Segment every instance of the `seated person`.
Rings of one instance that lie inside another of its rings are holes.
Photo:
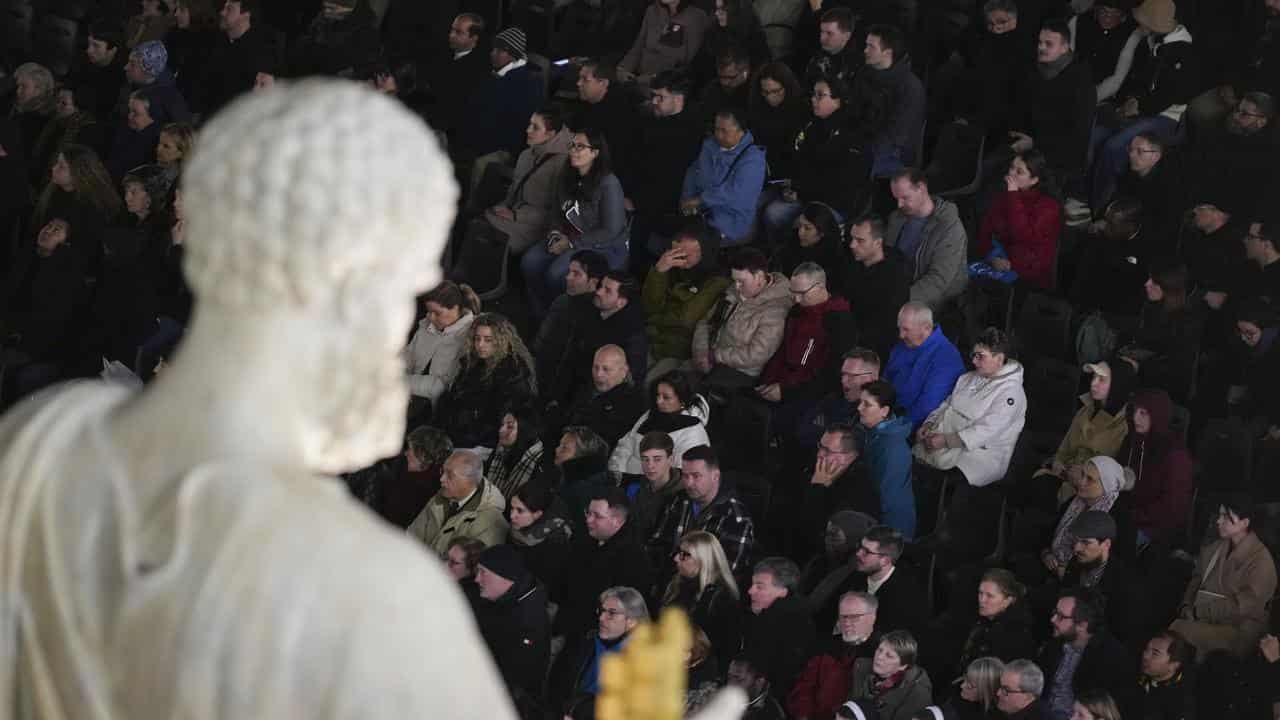
[[[499,232],[506,235],[510,252],[517,255],[545,239],[550,226],[558,214],[557,190],[573,137],[566,127],[559,106],[548,105],[531,115],[525,133],[528,148],[521,152],[516,160],[511,184],[503,200],[484,211],[484,221]]]
[[[428,502],[441,489],[440,479],[443,465],[453,452],[452,442],[441,430],[427,426],[419,426],[408,433],[405,442],[406,448],[400,456],[380,462],[369,468],[346,475],[344,479],[353,495],[390,523],[404,529],[416,518]]]
[[[1278,95],[1261,92],[1247,92],[1235,102],[1228,116],[1215,127],[1196,134],[1194,143],[1177,149],[1186,157],[1186,176],[1194,179],[1193,187],[1203,190],[1215,190],[1222,195],[1235,198],[1240,208],[1247,212],[1264,209],[1274,170],[1275,125]]]
[[[600,690],[600,660],[607,655],[622,652],[630,638],[630,632],[643,622],[650,622],[650,617],[644,595],[633,587],[613,586],[598,594],[598,620],[587,636],[569,638],[564,650],[553,666],[547,695],[551,703],[567,711],[583,703],[593,703]]]
[[[600,131],[592,129],[574,134],[567,163],[562,170],[557,187],[555,207],[560,209],[543,243],[531,246],[521,259],[521,268],[526,282],[531,308],[535,318],[542,318],[553,299],[565,290],[565,279],[572,256],[571,250],[592,249],[604,255],[612,268],[622,267],[628,258],[626,217],[622,187],[612,169],[609,148]]]
[[[870,159],[863,152],[854,133],[850,128],[851,98],[849,86],[842,81],[831,78],[821,78],[813,83],[811,96],[812,118],[794,139],[793,172],[780,198],[766,205],[763,216],[764,221],[776,243],[792,226],[807,203],[822,203],[833,210],[838,223],[861,211],[866,199],[870,173]]]
[[[711,20],[701,7],[686,0],[653,0],[645,11],[639,33],[631,47],[618,63],[617,78],[624,82],[634,80],[645,87],[656,73],[674,69],[690,69],[702,45],[703,37],[709,28]]]
[[[961,296],[967,284],[966,256],[967,238],[955,204],[930,194],[927,177],[915,168],[906,168],[895,173],[891,179],[890,188],[898,206],[889,218],[885,241],[900,252],[905,259],[911,280],[910,298],[939,311],[950,300]]]
[[[694,333],[698,322],[704,318],[729,284],[729,280],[716,273],[715,261],[716,243],[711,230],[697,225],[690,225],[678,232],[645,279],[642,297],[649,347],[648,376],[650,380],[679,367],[690,358]]]
[[[1056,198],[1045,156],[1037,150],[1031,150],[1014,157],[1004,178],[1005,191],[998,194],[982,219],[975,250],[984,259],[983,265],[995,273],[976,273],[1008,284],[1018,279],[1033,288],[1052,289],[1057,285],[1054,275],[1058,241],[1062,231],[1062,206]],[[975,274],[972,264],[969,273]]]
[[[873,177],[888,177],[908,166],[922,162],[923,158],[916,157],[925,115],[925,92],[920,80],[912,70],[907,40],[902,30],[892,25],[873,25],[867,31],[864,55],[866,66],[857,73],[853,82],[852,97],[854,115],[851,119],[851,128],[870,155],[870,168]]]
[[[703,530],[715,536],[725,553],[735,578],[743,585],[748,580],[755,543],[755,530],[753,520],[734,488],[722,483],[719,456],[709,445],[701,445],[684,452],[681,477],[683,492],[669,504],[654,533],[647,541],[651,548],[650,553],[670,557],[686,533],[696,530]]]
[[[699,99],[699,109],[706,125],[714,127],[717,114],[721,111],[733,111],[737,118],[744,119],[748,110],[751,91],[752,66],[750,56],[743,47],[729,46],[720,50],[714,58],[717,74],[717,82],[708,84],[704,89]],[[739,125],[745,130],[747,126]]]
[[[769,679],[771,691],[777,699],[785,699],[806,663],[816,639],[807,604],[797,591],[799,568],[791,560],[773,556],[760,561],[754,566],[748,592],[750,612],[744,638],[743,651],[747,656],[760,659],[763,671]]]
[[[791,555],[805,559],[822,549],[828,518],[836,511],[851,510],[879,517],[881,506],[879,487],[857,471],[855,461],[858,457],[858,432],[852,424],[839,423],[828,426],[819,440],[815,456],[810,465],[809,481],[804,490],[800,511],[794,515]]]
[[[879,500],[878,516],[882,524],[894,528],[910,541],[914,536],[916,525],[916,511],[912,485],[911,451],[909,443],[911,434],[911,420],[895,414],[896,392],[891,384],[882,380],[875,380],[862,387],[858,408],[859,426],[858,482],[877,488]]]
[[[788,65],[782,62],[769,62],[760,68],[753,81],[749,107],[748,122],[758,145],[765,147],[770,180],[790,179],[793,174],[794,139],[811,117],[811,100]]]
[[[710,413],[706,400],[693,391],[686,375],[678,371],[670,371],[651,383],[650,395],[652,402],[648,411],[642,414],[630,431],[619,440],[609,459],[609,470],[616,475],[642,476],[640,444],[645,434],[652,432],[664,432],[671,436],[674,444],[673,463],[678,469],[682,464],[681,458],[686,450],[709,443],[705,425]]]
[[[432,552],[443,555],[450,542],[459,538],[474,538],[489,547],[506,541],[508,525],[504,516],[505,500],[493,485],[485,481],[483,475],[483,462],[479,456],[467,450],[457,450],[445,462],[441,476],[441,489],[426,505],[407,529],[408,534],[421,540]]]
[[[855,560],[856,550],[866,532],[877,524],[873,516],[850,510],[834,512],[827,521],[824,535],[822,552],[817,554],[804,565],[799,583],[799,590],[808,600],[816,616],[818,609],[834,603],[841,597],[840,586],[856,569]]]
[[[703,531],[692,531],[681,538],[675,555],[666,561],[674,564],[676,571],[668,584],[662,597],[662,605],[682,608],[688,615],[691,623],[706,632],[718,660],[723,658],[726,668],[742,642],[742,613],[740,592],[723,549],[715,536]]]
[[[1007,131],[1014,116],[1018,89],[1024,75],[1033,63],[1037,29],[1030,19],[1023,18],[1016,0],[987,0],[981,5],[983,28],[977,28],[957,51],[964,63],[963,77],[952,87],[944,90],[960,117],[974,120],[987,139],[987,147],[994,151],[998,143],[1008,143]],[[947,88],[944,76],[935,76],[934,86]]]
[[[858,347],[846,351],[842,357],[840,372],[840,391],[829,394],[803,415],[795,427],[793,434],[795,444],[806,452],[816,444],[827,426],[836,423],[852,423],[859,417],[858,412],[862,388],[872,381],[879,379],[881,364],[878,354],[864,348]]]
[[[492,74],[484,78],[465,96],[466,110],[457,132],[457,143],[450,146],[450,153],[461,166],[470,170],[472,162],[492,153],[502,153],[501,158],[507,163],[521,152],[525,139],[525,131],[530,117],[542,103],[543,83],[539,68],[528,63],[525,32],[518,27],[508,27],[494,36],[489,56]]]
[[[840,596],[837,632],[831,636],[820,632],[819,648],[808,660],[787,698],[787,708],[792,717],[819,720],[834,718],[836,710],[848,699],[855,660],[872,658],[878,645],[878,635],[875,629],[880,602],[873,593],[850,591]]]
[[[881,633],[896,630],[906,630],[913,633],[925,633],[929,619],[928,605],[923,587],[911,570],[899,564],[906,544],[902,535],[891,527],[880,525],[868,529],[861,540],[852,562],[854,571],[840,587],[841,592],[868,592],[877,598],[879,605],[876,621],[877,630]],[[835,606],[812,603],[815,620],[819,628],[831,628],[838,623]]]
[[[1204,306],[1189,301],[1187,267],[1165,260],[1152,263],[1150,276],[1145,285],[1147,301],[1144,305],[1136,333],[1117,350],[1118,361],[1128,364],[1135,370],[1141,386],[1166,388],[1175,401],[1185,403],[1192,386],[1206,315]]]
[[[1276,590],[1276,570],[1272,554],[1259,538],[1253,525],[1260,518],[1258,506],[1247,497],[1236,495],[1225,500],[1219,509],[1216,521],[1218,539],[1202,548],[1186,590],[1178,617],[1169,628],[1185,637],[1196,649],[1198,661],[1213,651],[1223,650],[1242,658],[1252,652],[1267,627],[1268,617],[1267,607]]]
[[[849,238],[848,247],[853,256],[854,263],[844,262],[844,288],[841,293],[849,300],[857,326],[860,343],[887,359],[898,340],[898,312],[909,299],[910,283],[904,259],[897,249],[885,246],[886,223],[882,217],[873,214],[856,219],[849,224]]]
[[[151,113],[151,101],[147,95],[139,90],[129,95],[127,102],[128,111],[124,123],[117,126],[106,161],[107,168],[113,178],[122,179],[132,169],[151,162],[154,158],[162,124]]]
[[[1229,300],[1239,297],[1242,277],[1247,269],[1247,263],[1241,238],[1247,235],[1248,229],[1237,198],[1228,197],[1226,193],[1206,190],[1193,197],[1195,201],[1191,209],[1190,227],[1184,226],[1181,232],[1181,254],[1191,275],[1191,282],[1200,297],[1195,299],[1207,306],[1210,311],[1221,311]],[[1206,343],[1221,342],[1217,334],[1211,333],[1204,339]],[[1210,316],[1223,317],[1219,312],[1209,312]]]
[[[1280,297],[1280,223],[1274,220],[1264,221],[1259,219],[1251,222],[1244,242],[1246,257],[1248,261],[1242,283],[1241,299],[1259,299],[1275,305]]]
[[[1134,34],[1136,24],[1130,12],[1133,6],[1133,0],[1096,0],[1091,10],[1076,15],[1071,21],[1074,32],[1072,38],[1075,57],[1089,67],[1099,103],[1109,100],[1119,89],[1132,64],[1132,55],[1142,37]]]
[[[772,690],[766,670],[767,658],[751,658],[744,652],[736,656],[729,666],[726,679],[729,686],[738,688],[745,694],[749,701],[742,717],[746,720],[783,720],[787,717],[780,701]]]
[[[1004,689],[997,695],[996,707],[1007,718],[1019,720],[1033,720],[1046,717],[1048,712],[1047,705],[1041,699],[1047,681],[1042,670],[1033,662],[1024,658],[1018,658],[1006,664],[1000,679],[1000,687]]]
[[[476,581],[482,601],[475,605],[477,625],[513,700],[541,694],[550,660],[550,622],[547,611],[548,599],[546,586],[525,567],[516,551],[508,545],[497,545],[482,552],[477,561]]]
[[[1238,399],[1232,403],[1232,409],[1242,415],[1260,432],[1265,429],[1267,437],[1274,440],[1280,437],[1280,343],[1275,342],[1280,335],[1280,320],[1273,309],[1258,300],[1242,306],[1236,313],[1236,332],[1241,341],[1243,354],[1240,360],[1244,385]]]
[[[1002,568],[992,568],[984,572],[976,590],[976,618],[964,618],[957,627],[963,628],[962,641],[957,645],[960,650],[958,670],[962,670],[978,658],[991,657],[1007,663],[1032,655],[1036,650],[1031,628],[1032,618],[1026,597],[1026,587],[1010,572]]]
[[[497,436],[497,444],[492,453],[485,459],[484,468],[485,476],[505,498],[509,498],[542,469],[544,452],[541,437],[542,427],[536,410],[532,406],[518,403],[509,404],[502,415]]]
[[[382,58],[383,50],[379,29],[380,17],[369,3],[343,2],[330,2],[313,20],[303,35],[292,39],[286,61],[292,76],[325,75],[350,78],[363,68],[375,63]]]
[[[1172,629],[1161,631],[1148,640],[1141,656],[1140,675],[1130,687],[1117,698],[1124,717],[1147,718],[1195,717],[1196,691],[1192,675],[1197,649],[1180,633]]]
[[[1103,313],[1133,317],[1139,313],[1143,295],[1138,290],[1148,277],[1146,269],[1155,254],[1152,246],[1157,240],[1148,236],[1143,225],[1143,209],[1140,201],[1135,198],[1121,197],[1108,204],[1104,213],[1102,227],[1081,240],[1076,251],[1076,275],[1068,297],[1079,312],[1087,313],[1097,310]]]
[[[1037,665],[1044,669],[1047,681],[1045,692],[1050,718],[1068,718],[1073,716],[1072,710],[1093,703],[1090,697],[1094,691],[1102,692],[1109,707],[1116,707],[1107,693],[1114,697],[1126,685],[1132,670],[1132,663],[1124,647],[1112,633],[1106,623],[1103,600],[1094,591],[1084,588],[1071,588],[1060,592],[1050,619],[1052,638],[1043,645],[1037,657]]]
[[[927,672],[917,664],[918,645],[913,635],[905,630],[894,630],[883,635],[880,639],[873,658],[861,658],[854,661],[850,699],[871,702],[884,718],[910,718],[930,704],[933,696],[932,682]]]
[[[958,378],[964,373],[964,363],[957,349],[934,324],[932,310],[925,304],[913,301],[902,306],[897,321],[901,342],[893,348],[883,372],[884,378],[894,385],[898,398],[897,402],[911,420],[913,429],[919,428],[926,418],[938,408],[952,391]]]
[[[1133,514],[1139,549],[1153,542],[1167,546],[1174,542],[1184,530],[1187,514],[1192,498],[1192,461],[1181,434],[1170,428],[1173,406],[1168,394],[1162,390],[1144,389],[1136,392],[1128,404],[1128,434],[1116,458],[1125,468],[1126,484],[1133,487]]]
[[[817,35],[819,50],[809,60],[802,79],[810,86],[820,78],[825,77],[849,83],[864,65],[863,48],[853,39],[856,19],[851,9],[846,7],[833,7],[824,11],[819,18]]]
[[[720,237],[720,246],[731,246],[743,243],[753,228],[757,204],[766,177],[765,152],[755,144],[752,135],[745,126],[745,111],[723,107],[715,113],[713,136],[704,141],[698,157],[686,172],[681,193],[680,210],[687,215],[702,215]]]
[[[723,296],[695,326],[692,342],[692,364],[711,388],[732,389],[752,386],[766,364],[781,344],[787,315],[794,302],[786,275],[768,272],[765,254],[753,248],[744,248],[734,253],[730,260],[732,284],[725,291]]]
[[[591,372],[592,392],[589,398],[582,398],[568,413],[568,424],[584,426],[592,429],[612,448],[630,429],[646,407],[643,391],[633,379],[625,352],[617,345],[605,345],[595,352]]]
[[[509,501],[509,514],[510,528],[508,542],[516,551],[525,567],[551,592],[560,592],[567,571],[572,530],[569,521],[562,515],[565,511],[558,497],[546,482],[528,482],[514,492]]]
[[[1010,341],[1002,331],[989,327],[974,342],[972,357],[975,369],[961,376],[951,394],[920,426],[914,451],[916,459],[929,468],[944,471],[958,471],[963,480],[952,501],[946,525],[937,540],[946,544],[949,535],[953,541],[945,549],[959,559],[984,555],[994,544],[994,528],[988,520],[999,512],[1000,496],[991,485],[1003,479],[1025,421],[1026,399],[1022,384],[1023,366],[1009,357]]]
[[[1124,485],[1124,472],[1119,463],[1109,457],[1097,456],[1089,460],[1081,470],[1071,474],[1074,495],[1067,503],[1061,514],[1047,546],[1039,550],[1039,558],[1043,569],[1060,580],[1064,577],[1070,562],[1075,556],[1076,537],[1074,533],[1075,520],[1084,513],[1090,511],[1109,512],[1116,502]],[[1034,582],[1032,572],[1021,572],[1020,576]]]
[[[625,350],[628,367],[644,368],[647,352],[644,316],[639,301],[639,288],[635,280],[624,272],[615,270],[607,273],[594,293],[578,296],[569,308],[564,326],[567,336],[549,339],[545,346],[539,379],[543,398],[553,412],[571,407],[579,399],[590,394],[593,360],[598,349],[612,344]]]
[[[528,350],[509,320],[495,313],[484,313],[475,318],[467,332],[460,356],[458,373],[436,404],[432,417],[437,426],[449,434],[456,447],[495,447],[497,440],[497,419],[501,419],[503,407],[512,402],[531,402],[535,394],[534,366]]]
[[[785,236],[775,250],[771,264],[772,268],[787,277],[801,264],[807,262],[816,263],[826,271],[833,289],[839,289],[848,285],[843,279],[847,258],[842,237],[842,222],[832,207],[822,202],[811,202],[797,209],[797,214],[786,228],[779,228]],[[765,207],[772,207],[786,201],[779,201]]]
[[[1122,641],[1126,642],[1141,635],[1148,612],[1134,614],[1135,601],[1142,596],[1138,592],[1140,586],[1132,569],[1120,555],[1115,546],[1118,533],[1116,520],[1111,514],[1098,510],[1086,510],[1077,517],[1070,527],[1070,534],[1074,536],[1073,553],[1060,577],[1054,576],[1032,594],[1032,601],[1038,613],[1048,612],[1057,593],[1063,589],[1076,587],[1089,588],[1097,592],[1105,601],[1105,614],[1108,627]]]
[[[553,460],[556,470],[551,475],[548,485],[556,487],[565,507],[566,515],[572,527],[574,537],[580,537],[588,528],[586,513],[591,499],[614,486],[607,475],[608,447],[600,437],[589,428],[571,425],[564,428],[554,452]]]
[[[1158,237],[1170,237],[1178,232],[1183,213],[1189,204],[1185,183],[1178,169],[1174,167],[1176,161],[1172,156],[1174,148],[1168,147],[1168,139],[1154,132],[1145,132],[1135,136],[1129,143],[1126,168],[1117,181],[1115,196],[1135,197],[1141,201],[1144,209],[1143,225]]]
[[[446,280],[423,297],[425,317],[420,320],[405,352],[408,369],[408,383],[411,394],[411,417],[429,417],[431,409],[452,383],[458,372],[460,359],[472,323],[480,312],[481,302],[469,286],[456,284]]]
[[[645,433],[640,442],[641,476],[625,485],[625,490],[631,502],[631,518],[642,538],[649,539],[657,529],[657,523],[666,512],[667,508],[681,492],[681,470],[673,465],[674,443],[670,435],[660,431]],[[671,561],[670,557],[650,553],[650,560],[655,568],[665,568]]]
[[[538,327],[534,341],[530,348],[537,362],[538,377],[542,380],[540,384],[544,393],[547,386],[547,381],[553,373],[555,363],[559,362],[564,351],[564,344],[573,332],[572,322],[576,317],[577,306],[589,305],[603,277],[609,271],[608,260],[596,250],[578,250],[572,253],[565,279],[565,292],[555,298]]]
[[[787,319],[781,346],[765,366],[755,390],[762,399],[779,404],[775,411],[775,422],[781,422],[783,427],[789,424],[787,420],[797,418],[834,386],[839,360],[845,351],[853,347],[856,332],[847,301],[829,292],[825,270],[813,263],[802,263],[792,274],[789,282],[792,296],[796,302]]]
[[[665,233],[675,229],[665,227],[668,217],[678,209],[684,174],[697,157],[705,135],[702,118],[692,106],[691,83],[687,74],[680,71],[666,71],[655,76],[650,84],[652,115],[644,118],[639,124],[637,146],[644,148],[644,152],[636,153],[628,169],[630,174],[621,178],[626,192],[627,207],[636,213],[633,223],[633,254],[644,246],[651,232]]]
[[[576,85],[578,97],[583,106],[567,123],[575,132],[593,128],[602,134],[611,153],[612,166],[620,178],[628,177],[636,154],[637,130],[641,119],[633,100],[617,80],[615,67],[601,59],[591,58],[582,63],[579,67]]]
[[[709,7],[712,22],[703,38],[702,45],[694,61],[691,75],[696,85],[704,85],[715,76],[715,58],[723,51],[732,46],[746,50],[752,66],[758,68],[770,62],[773,58],[761,20],[753,3],[748,0],[714,0]],[[719,669],[723,672],[727,667],[727,661]]]

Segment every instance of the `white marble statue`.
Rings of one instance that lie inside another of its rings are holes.
[[[513,718],[513,710],[460,594],[433,557],[348,499],[342,485],[324,475],[356,468],[399,451],[407,396],[399,354],[413,317],[414,295],[434,284],[457,193],[449,164],[424,125],[393,101],[349,82],[308,81],[252,95],[230,106],[206,127],[183,178],[187,276],[199,300],[188,335],[170,366],[142,392],[94,381],[62,386],[25,401],[0,421],[0,718],[18,720],[269,720],[345,718]]]

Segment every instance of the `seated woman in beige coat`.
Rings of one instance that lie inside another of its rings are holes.
[[[729,389],[753,386],[764,367],[782,343],[787,314],[794,302],[787,276],[768,272],[768,258],[756,248],[745,248],[736,252],[730,260],[732,284],[711,310],[696,324],[693,337],[691,362],[698,375],[714,388]]]
[[[1200,660],[1209,652],[1225,650],[1241,657],[1254,650],[1267,625],[1267,605],[1276,591],[1277,577],[1273,556],[1257,535],[1254,528],[1260,517],[1259,508],[1248,498],[1238,496],[1229,498],[1220,507],[1216,523],[1219,539],[1202,548],[1177,618],[1171,626],[1195,645]]]

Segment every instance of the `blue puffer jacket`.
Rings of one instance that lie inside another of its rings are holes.
[[[913,431],[949,396],[957,380],[966,370],[958,349],[943,335],[940,329],[935,327],[931,334],[919,348],[909,348],[901,342],[892,349],[884,376],[894,387],[898,395],[898,405],[906,410]]]
[[[766,176],[765,151],[754,144],[753,136],[748,131],[733,149],[724,150],[712,136],[703,141],[700,153],[685,175],[681,196],[682,200],[699,195],[710,225],[722,233],[732,242],[741,241],[748,233],[754,223],[758,202]]]
[[[912,456],[909,441],[911,423],[908,418],[893,416],[863,432],[862,458],[870,480],[878,485],[881,508],[881,522],[900,531],[906,539],[912,540],[916,526],[916,510],[911,481]]]

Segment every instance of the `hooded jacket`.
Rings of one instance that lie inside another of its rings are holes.
[[[1139,42],[1132,67],[1120,92],[1120,97],[1136,97],[1139,102],[1139,111],[1142,116],[1163,116],[1175,122],[1180,121],[1188,103],[1200,91],[1199,64],[1192,43],[1192,36],[1184,26],[1178,25],[1173,32],[1161,36],[1147,35],[1144,42]]]
[[[508,524],[504,514],[506,503],[500,492],[490,483],[482,481],[474,493],[453,515],[449,515],[449,508],[452,501],[440,491],[431,499],[407,529],[408,534],[419,539],[438,556],[443,556],[450,541],[456,538],[474,538],[488,547],[505,542],[508,530]]]
[[[458,371],[459,356],[468,330],[475,317],[469,310],[464,310],[456,322],[443,330],[438,330],[425,318],[418,323],[418,327],[405,351],[409,373],[408,382],[411,392],[414,396],[426,398],[434,403],[452,383]]]
[[[971,486],[982,487],[999,481],[1006,473],[1016,443],[1025,421],[1026,399],[1023,387],[1023,366],[1016,361],[1010,360],[992,378],[984,378],[974,371],[961,375],[948,399],[925,420],[935,433],[957,433],[963,446],[959,448],[944,447],[930,452],[921,442],[912,451],[917,459],[935,468],[944,469],[959,468]]]
[[[650,423],[654,410],[646,411],[636,422],[630,431],[619,440],[608,462],[608,467],[611,472],[634,475],[642,474],[639,445],[648,428],[669,427],[676,429],[665,430],[673,441],[672,466],[678,468],[682,466],[682,457],[685,451],[699,445],[709,445],[710,441],[706,431],[706,424],[709,420],[710,407],[701,395],[696,395],[694,401],[673,418],[665,419],[656,418]]]
[[[962,294],[968,282],[966,233],[955,204],[933,195],[934,211],[926,218],[919,242],[913,256],[908,258],[908,266],[912,268],[911,300],[922,302],[938,311],[947,301]],[[886,233],[886,245],[898,248],[899,236],[908,219],[899,209],[890,215]]]
[[[758,376],[782,342],[787,315],[794,302],[787,278],[779,273],[771,273],[769,283],[754,298],[743,298],[734,285],[727,286],[723,298],[696,325],[692,341],[693,357],[705,357],[710,351],[714,351],[716,364],[723,365],[753,377]]]
[[[682,360],[690,358],[694,329],[729,286],[729,279],[714,273],[715,248],[700,237],[701,259],[696,267],[688,269],[671,269],[664,273],[654,270],[648,273],[643,284],[642,297],[650,355],[656,359],[671,358]]]
[[[880,508],[880,522],[897,530],[908,540],[913,539],[916,526],[916,510],[912,484],[912,462],[910,445],[911,423],[907,417],[892,416],[862,433],[862,451],[860,460],[865,468],[867,479],[879,488]]]
[[[513,251],[521,252],[545,236],[552,219],[555,215],[558,184],[567,159],[567,152],[573,136],[567,128],[563,128],[545,143],[527,148],[519,156],[516,162],[512,183],[502,205],[512,212],[513,218],[508,220],[486,209],[485,218],[493,227],[507,234]]]
[[[1134,474],[1133,492],[1134,522],[1137,528],[1156,540],[1171,540],[1184,528],[1192,494],[1192,461],[1181,436],[1171,430],[1172,402],[1165,390],[1138,390],[1129,404],[1128,435],[1116,459]],[[1135,432],[1131,416],[1136,408],[1144,408],[1151,419],[1149,432],[1144,435]]]
[[[898,405],[904,408],[915,430],[947,398],[959,377],[964,373],[964,362],[955,346],[947,339],[940,328],[936,327],[919,347],[911,348],[901,342],[893,347],[883,375],[894,387],[898,397]]]
[[[757,205],[766,177],[765,151],[756,145],[752,135],[748,130],[736,146],[727,150],[721,147],[712,136],[704,140],[698,157],[686,172],[681,194],[682,199],[698,197],[702,200],[701,209],[707,217],[709,224],[731,241],[740,241],[747,236],[755,221]]]
[[[764,384],[776,383],[781,385],[783,402],[798,400],[814,402],[827,391],[834,389],[843,353],[852,347],[856,341],[856,328],[847,300],[832,294],[826,302],[810,306],[794,305],[789,312],[781,345],[766,365],[760,377]]]

